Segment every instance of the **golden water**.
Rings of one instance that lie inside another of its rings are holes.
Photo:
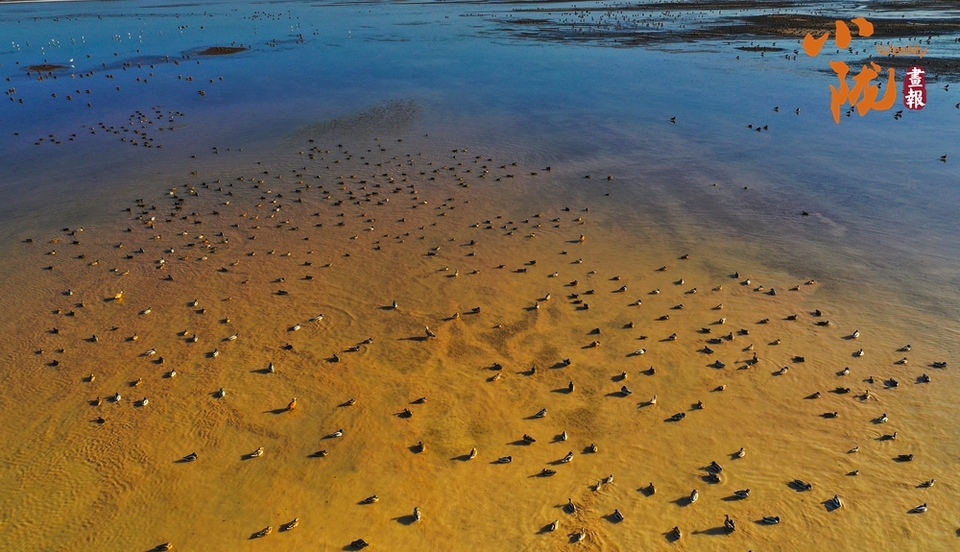
[[[178,175],[182,210],[158,183],[139,208],[131,197],[110,200],[132,211],[71,234],[52,221],[7,245],[2,322],[3,450],[0,454],[0,547],[6,550],[146,550],[167,541],[177,550],[342,550],[361,537],[375,550],[781,550],[928,550],[953,548],[958,538],[956,377],[953,372],[956,325],[913,310],[882,286],[855,287],[776,268],[776,254],[716,236],[683,234],[684,221],[674,221],[668,234],[653,221],[631,219],[628,209],[598,189],[566,193],[553,186],[551,173],[464,153],[366,153],[380,144],[371,140],[352,144],[366,161],[333,148],[311,160],[293,153],[264,174],[260,165],[195,178]],[[720,485],[705,480],[711,460],[724,466]],[[701,352],[707,339],[732,334],[712,355]],[[808,493],[787,486],[796,477],[814,484]],[[829,512],[823,503],[838,493],[844,508]],[[737,521],[736,533],[723,531],[725,513]],[[766,514],[783,518],[777,526],[756,523]],[[925,515],[906,512],[924,501],[931,507]],[[747,488],[751,497],[734,501],[732,491]],[[684,532],[679,542],[667,538],[674,525]],[[587,537],[576,545],[569,538],[583,527]],[[900,464],[892,458],[909,452],[916,460]],[[612,474],[615,481],[595,491],[597,481]],[[263,539],[250,536],[269,525],[274,531]],[[575,515],[563,510],[569,497],[578,506]],[[747,367],[752,343],[760,363]],[[890,376],[901,381],[897,389],[883,389]],[[544,467],[557,470],[553,477],[536,476]],[[951,359],[945,371],[927,365]],[[572,450],[573,462],[553,465]],[[196,462],[176,462],[195,450]],[[541,530],[559,518],[558,532]],[[242,459],[260,446],[263,457]],[[297,517],[297,529],[278,530]],[[896,441],[876,440],[897,430]],[[376,493],[377,504],[358,504]],[[871,423],[886,412],[888,424]],[[323,438],[342,427],[343,437]],[[695,487],[701,498],[685,502]],[[932,383],[914,383],[925,372]],[[682,422],[664,421],[682,411]],[[933,477],[934,488],[916,488]],[[612,522],[614,508],[626,519]]]

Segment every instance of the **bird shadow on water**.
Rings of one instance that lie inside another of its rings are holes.
[[[417,522],[416,518],[411,514],[400,516],[401,517],[392,518],[392,520],[406,526],[409,526]]]
[[[723,526],[719,526],[717,527],[713,527],[705,530],[697,531],[692,532],[695,534],[702,534],[714,536],[720,536],[727,535],[731,532]]]

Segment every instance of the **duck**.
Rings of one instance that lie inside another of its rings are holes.
[[[122,397],[118,391],[112,398],[111,396],[111,401],[115,403],[120,402],[122,399]]]
[[[699,496],[698,490],[694,489],[691,493],[689,497],[689,502],[692,503],[696,502],[698,500]]]
[[[366,498],[361,501],[361,504],[372,504],[378,501],[379,501],[379,496],[374,494]]]
[[[560,463],[567,463],[571,462],[574,457],[574,453],[571,451],[560,460]]]
[[[624,517],[621,512],[617,509],[615,509],[612,515],[613,519],[618,522],[622,522],[624,519]]]
[[[562,431],[558,438],[559,441],[565,441],[568,439],[568,435],[566,431]]]
[[[368,547],[369,545],[365,540],[361,539],[357,539],[351,542],[351,547],[359,550]]]
[[[286,411],[290,411],[294,410],[297,406],[297,399],[295,396],[286,407]]]
[[[671,536],[676,540],[678,540],[682,538],[682,533],[679,527],[680,526],[675,526],[671,531]]]
[[[565,507],[568,512],[572,514],[576,513],[577,509],[575,504],[572,502],[572,498],[568,498],[568,502]]]
[[[536,439],[531,436],[525,433],[522,437],[523,442],[528,443],[526,444],[531,444],[536,442]]]
[[[281,530],[285,532],[291,530],[295,528],[299,525],[299,518],[294,518],[293,520],[281,526]]]
[[[737,458],[743,458],[745,455],[745,449],[742,447],[733,455]]]
[[[554,470],[546,468],[545,468],[538,474],[542,477],[549,477],[555,475],[557,472]]]
[[[658,399],[658,395],[654,395],[652,398],[647,401],[648,406],[649,405],[653,405],[657,404]]]
[[[168,551],[173,549],[173,545],[169,542],[165,542],[158,545],[154,548],[154,550],[159,552]]]
[[[860,357],[864,356],[865,353],[863,349],[862,348],[857,351],[854,354],[855,357]]]
[[[255,458],[259,457],[263,455],[264,451],[263,447],[261,446],[253,452],[248,455],[251,458]]]
[[[763,516],[762,521],[766,524],[779,524],[780,522],[780,517],[778,516]]]
[[[413,448],[414,452],[419,453],[424,453],[426,449],[425,444],[421,441],[416,444],[415,444]]]
[[[729,517],[729,515],[725,515],[724,527],[728,532],[732,532],[736,530],[736,528],[734,520]]]
[[[435,333],[427,326],[425,326],[425,332],[427,337],[430,338],[435,338],[437,337]]]
[[[422,518],[422,516],[419,507],[415,507],[413,511],[413,517],[414,521],[419,522]]]
[[[928,504],[924,503],[922,504],[917,506],[910,510],[909,509],[909,513],[917,514],[926,512],[927,510],[927,505]]]
[[[715,473],[719,473],[723,471],[723,469],[717,462],[713,461],[712,461],[708,467],[708,471],[709,470]]]
[[[734,494],[737,498],[744,499],[748,498],[750,494],[750,488],[746,489],[738,490],[734,491]]]
[[[877,418],[877,423],[886,423],[888,420],[887,414],[883,413],[880,417]]]
[[[468,455],[468,459],[471,460],[476,458],[477,454],[477,449],[476,447],[472,448]]]
[[[710,483],[714,484],[718,484],[722,482],[720,476],[716,473],[711,472],[707,476],[707,481]]]
[[[181,458],[182,461],[187,462],[191,462],[195,461],[198,457],[197,452],[193,452]]]
[[[552,532],[556,531],[559,527],[559,519],[558,519],[551,523],[547,526],[547,530],[548,532]]]
[[[935,479],[930,479],[932,480],[925,481],[919,484],[918,486],[922,488],[928,488],[932,487],[935,483]]]
[[[897,349],[897,352],[907,352],[911,351],[911,347],[912,348],[910,344],[907,344]]]
[[[341,437],[344,433],[343,429],[341,428],[331,433],[326,436],[328,438],[336,438]]]
[[[853,339],[857,339],[860,337],[860,333],[859,330],[855,330],[851,335],[850,337]]]
[[[581,527],[581,530],[573,535],[573,541],[576,542],[580,542],[584,540],[586,536],[585,529]]]
[[[595,443],[591,443],[587,448],[587,452],[592,453],[597,453],[598,451],[598,447]]]
[[[532,417],[536,418],[544,418],[547,412],[547,408],[544,408],[539,411]]]
[[[911,454],[901,454],[897,456],[897,460],[903,462],[909,462],[913,460],[915,455]]]
[[[632,394],[632,391],[625,385],[624,384],[621,388],[620,393],[625,396]]]
[[[497,462],[501,464],[504,464],[512,462],[512,456],[506,456],[498,458]]]
[[[842,508],[843,504],[839,496],[835,495],[833,498],[828,501],[828,505],[836,509]]]
[[[930,377],[926,374],[925,373],[920,376],[919,376],[917,381],[920,383],[928,383],[931,381]]]
[[[812,484],[800,479],[794,479],[790,484],[799,490],[812,490]]]

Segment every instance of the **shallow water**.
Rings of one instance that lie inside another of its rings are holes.
[[[814,533],[818,546],[945,549],[957,538],[951,471],[957,452],[954,375],[960,271],[953,167],[957,92],[930,81],[928,108],[895,121],[889,111],[831,121],[825,57],[792,61],[732,49],[739,42],[680,45],[672,51],[549,43],[512,36],[498,22],[512,7],[465,5],[206,4],[199,6],[72,3],[0,6],[0,28],[12,44],[0,53],[0,66],[17,101],[0,102],[4,257],[4,419],[16,421],[4,434],[3,539],[9,549],[144,549],[169,540],[179,549],[233,550],[248,547],[341,549],[361,536],[378,549],[560,549],[581,526],[591,549],[791,549]],[[76,67],[40,81],[17,66],[71,60]],[[232,56],[197,57],[199,49],[236,42],[252,49]],[[702,480],[712,459],[726,467],[719,486]],[[845,508],[829,513],[821,502],[840,493]],[[796,476],[815,484],[806,494],[786,486]],[[705,353],[705,340],[730,333],[733,338]],[[94,407],[86,402],[118,392],[124,399]],[[764,514],[784,517],[777,527],[753,523]],[[725,513],[738,520],[737,533],[721,531]],[[615,482],[597,492],[591,486],[612,472]],[[269,524],[275,531],[263,540],[247,538]],[[931,503],[926,515],[904,513],[921,502]],[[568,497],[580,506],[575,516],[561,511]],[[752,342],[761,362],[744,368]],[[695,487],[702,496],[693,506],[681,500]],[[674,524],[685,532],[678,543],[666,538]],[[753,491],[746,501],[729,500],[742,487]],[[525,432],[538,439],[530,446],[515,444]],[[815,326],[817,307],[833,325]],[[552,478],[534,477],[544,466],[558,471]],[[265,457],[240,460],[261,445]],[[558,533],[539,531],[559,517]],[[197,463],[174,462],[194,450]],[[297,530],[276,531],[297,516]],[[896,442],[873,441],[897,430]],[[550,465],[569,451],[571,464]],[[569,443],[550,442],[565,429]],[[914,463],[891,460],[909,451]],[[610,522],[614,507],[627,519]],[[934,477],[933,489],[913,488]],[[885,411],[890,423],[870,423]],[[546,406],[545,419],[527,419]],[[657,495],[641,492],[653,480]]]

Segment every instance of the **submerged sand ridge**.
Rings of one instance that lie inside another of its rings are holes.
[[[821,290],[822,282],[765,268],[706,241],[683,251],[651,227],[610,224],[622,213],[600,192],[574,203],[521,191],[544,185],[551,173],[460,151],[422,157],[395,145],[370,141],[339,147],[305,142],[299,165],[242,169],[133,203],[114,225],[51,231],[21,244],[4,323],[4,432],[4,544],[11,549],[148,549],[169,541],[176,550],[294,549],[310,546],[339,551],[361,538],[375,550],[565,549],[582,534],[585,549],[790,549],[813,538],[826,546],[913,549],[942,548],[957,537],[952,469],[957,452],[953,369],[933,368],[933,362],[952,361],[949,335],[917,335],[882,311],[878,317]],[[813,484],[809,491],[790,486],[796,478]],[[906,512],[923,502],[930,506],[923,515]],[[763,524],[763,516],[780,516],[780,524]],[[726,514],[735,521],[735,532],[723,527]],[[830,508],[836,494],[844,507]]]

